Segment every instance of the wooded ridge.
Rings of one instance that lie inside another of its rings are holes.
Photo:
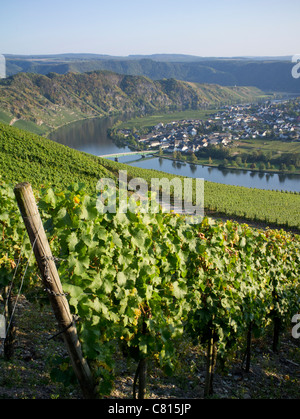
[[[224,87],[212,84],[206,84],[202,85],[170,79],[155,81],[142,76],[131,76],[118,74],[108,71],[96,71],[87,73],[69,73],[62,75],[51,73],[44,75],[29,73],[20,73],[0,81],[0,121],[14,123],[19,119],[28,121],[41,129],[36,133],[46,133],[53,129],[70,122],[89,117],[96,117],[114,114],[120,112],[125,113],[138,112],[143,114],[158,111],[164,112],[178,110],[206,108],[211,105],[252,101],[265,95],[261,90],[251,87]],[[21,126],[17,124],[16,126],[30,130],[31,126]]]
[[[7,75],[12,75],[18,72],[28,72],[44,74],[51,72],[62,74],[70,72],[82,72],[101,70],[108,70],[122,74],[141,75],[157,80],[165,78],[173,78],[192,82],[205,83],[214,83],[224,86],[240,86],[251,85],[266,91],[288,92],[295,93],[300,92],[300,85],[299,80],[292,77],[291,72],[293,65],[291,56],[275,57],[233,57],[229,58],[215,57],[201,57],[178,54],[133,55],[126,57],[119,57],[95,54],[60,54],[56,55],[26,56],[6,55],[7,69]]]

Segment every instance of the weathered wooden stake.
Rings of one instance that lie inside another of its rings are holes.
[[[14,191],[17,202],[29,236],[44,285],[48,293],[54,314],[58,323],[59,328],[62,333],[73,367],[82,391],[84,398],[95,398],[95,390],[94,381],[88,364],[82,355],[81,346],[78,337],[76,327],[71,314],[68,302],[63,292],[62,286],[47,238],[42,223],[33,192],[30,184],[26,182],[15,186]]]

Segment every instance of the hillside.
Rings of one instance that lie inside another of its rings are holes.
[[[25,181],[30,182],[34,187],[39,188],[43,185],[49,185],[67,187],[73,182],[84,183],[87,190],[94,190],[98,179],[105,177],[113,177],[112,173],[104,168],[97,157],[75,150],[49,140],[16,128],[5,125],[0,123],[0,177],[13,184]]]
[[[44,138],[19,129],[0,124],[0,176],[8,182],[14,184],[25,181],[30,182],[36,189],[44,185],[67,188],[74,182],[85,184],[84,189],[87,193],[95,194],[97,181],[102,178],[118,178],[119,170],[126,170],[129,178],[143,178],[150,186],[152,178],[166,178],[171,180],[177,176],[154,170],[149,170],[133,167],[106,159],[102,159],[67,147]],[[205,181],[205,213],[214,216],[228,217],[258,224],[291,228],[299,232],[300,226],[300,216],[299,212],[300,194],[256,189],[226,185]]]
[[[97,212],[95,185],[100,176],[109,176],[123,166],[106,160],[108,171],[103,168],[104,160],[76,151],[16,128],[0,124],[0,174],[14,184],[26,180],[33,183],[43,224],[51,247],[52,255],[45,256],[44,268],[39,271],[26,240],[27,234],[17,205],[12,186],[0,179],[0,217],[1,229],[0,252],[0,292],[10,308],[10,298],[16,309],[6,346],[0,344],[0,399],[82,398],[61,336],[69,327],[62,328],[50,307],[48,296],[52,280],[48,262],[53,255],[64,294],[55,294],[57,299],[69,304],[76,323],[83,355],[91,369],[97,398],[136,398],[135,377],[140,369],[138,385],[139,395],[147,390],[146,397],[151,399],[198,398],[297,398],[299,385],[299,340],[295,332],[300,326],[291,327],[291,317],[298,313],[299,303],[300,244],[298,235],[276,230],[258,230],[236,222],[215,222],[205,218],[201,224],[189,225],[180,214],[165,213],[147,214],[130,212],[113,214]],[[282,194],[289,206],[293,197],[298,216],[300,195],[265,193],[256,199],[257,207],[264,199],[273,211]],[[230,189],[215,184],[218,189],[212,199],[223,198]],[[249,204],[249,194],[244,199],[240,188],[232,188],[239,199]],[[158,176],[159,172],[141,170],[129,174]],[[2,290],[11,283],[9,298]],[[73,181],[86,182],[86,187],[75,185]],[[148,368],[140,368],[142,360]],[[4,305],[1,298],[1,313]]]
[[[116,57],[104,55],[86,54],[64,54],[49,56],[16,56],[10,55],[6,57],[7,63],[7,74],[11,75],[21,72],[28,72],[44,74],[51,72],[62,74],[70,72],[83,72],[99,70],[108,70],[122,74],[146,76],[154,80],[169,78],[200,83],[213,83],[225,86],[254,86],[265,91],[300,93],[300,87],[299,80],[292,77],[291,72],[293,65],[289,56],[283,57],[235,57],[231,58],[211,57],[200,57],[176,54],[157,54],[146,56],[141,55],[124,57]]]
[[[154,81],[146,77],[122,75],[107,71],[81,73],[69,73],[62,75],[51,73],[46,76],[38,74],[26,73],[20,73],[0,81],[0,121],[41,134],[46,133],[53,129],[72,121],[92,117],[97,117],[115,113],[150,113],[156,111],[165,112],[175,110],[196,109],[223,103],[252,101],[264,96],[263,92],[256,88],[248,87],[225,87],[208,84],[203,85],[195,83],[179,81],[174,79],[167,79]]]

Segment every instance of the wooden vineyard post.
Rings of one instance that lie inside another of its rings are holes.
[[[72,364],[75,373],[81,388],[84,398],[95,398],[95,390],[94,381],[89,367],[87,361],[83,358],[80,344],[77,333],[77,330],[71,314],[68,302],[63,292],[62,286],[50,247],[43,227],[42,222],[30,183],[26,183],[17,184],[14,189],[15,196],[30,239],[38,266],[41,273],[43,284],[47,290],[54,314],[58,323],[59,328],[62,333]]]

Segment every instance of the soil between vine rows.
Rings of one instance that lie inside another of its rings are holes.
[[[47,302],[41,310],[39,302],[29,301],[22,295],[18,303],[15,316],[16,336],[13,360],[4,362],[0,344],[0,399],[81,399],[82,395],[77,384],[67,386],[51,379],[50,372],[54,365],[55,358],[68,356],[62,338],[48,339],[57,332],[56,321]],[[222,399],[298,399],[300,386],[300,339],[292,339],[290,331],[282,337],[280,354],[274,354],[271,349],[271,336],[263,341],[259,340],[254,341],[251,369],[247,374],[241,367],[242,352],[238,354],[223,371],[218,363],[214,378],[214,391],[213,398]],[[187,342],[179,342],[180,353],[174,376],[170,377],[165,376],[154,360],[148,364],[147,391],[146,397],[152,399],[202,399],[203,395],[205,376],[205,348],[199,345],[195,346]],[[104,398],[119,399],[128,399],[132,398],[133,379],[136,366],[132,360],[126,359],[120,353],[116,353],[116,377],[115,386],[110,395]]]

